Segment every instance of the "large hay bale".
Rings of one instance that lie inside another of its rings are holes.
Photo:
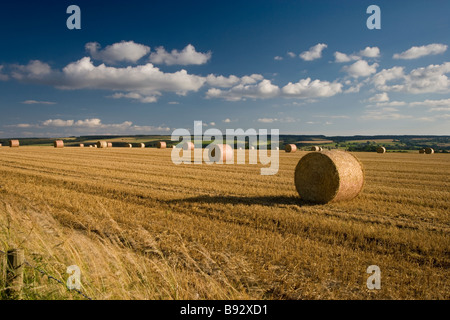
[[[302,199],[309,202],[318,203],[326,203],[352,199],[358,195],[362,189],[364,184],[364,173],[362,165],[358,159],[350,153],[336,150],[310,153],[300,159],[295,170],[295,184],[297,191]]]
[[[128,148],[132,148],[132,144],[128,144],[127,146]]]
[[[435,152],[433,148],[428,148],[430,147],[426,148],[425,149],[425,153],[428,154],[433,154]]]
[[[54,148],[64,148],[64,142],[61,140],[55,140],[54,143]]]
[[[157,148],[161,149],[165,149],[167,147],[166,142],[161,141],[157,143]]]
[[[112,148],[112,143],[110,142],[107,143],[107,148]]]
[[[288,153],[292,152],[296,152],[297,150],[297,146],[294,144],[287,144],[285,147],[285,152],[289,152]]]
[[[98,141],[96,145],[97,148],[106,148],[108,147],[108,143],[105,141]]]
[[[20,143],[19,140],[10,140],[9,142],[9,146],[12,147],[19,147]]]
[[[224,163],[228,161],[233,161],[234,157],[234,151],[232,147],[230,145],[226,144],[218,144],[213,146],[209,147],[208,153],[209,161],[214,162]]]
[[[321,151],[321,148],[318,146],[315,146],[311,147],[310,151],[315,151],[316,152]]]
[[[425,149],[420,149],[419,152],[421,154],[425,154]]]
[[[376,153],[386,153],[386,148],[384,147],[380,147],[382,146],[378,147],[376,151],[378,152]]]
[[[195,147],[193,142],[185,142],[183,145],[183,150],[187,151],[189,150],[193,150],[194,148]]]
[[[80,149],[81,148],[84,148],[84,144],[80,143],[82,144],[79,144]]]

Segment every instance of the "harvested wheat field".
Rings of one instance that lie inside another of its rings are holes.
[[[450,157],[444,153],[426,157],[417,153],[399,154],[389,153],[381,158],[375,153],[354,153],[365,168],[365,186],[354,200],[318,205],[305,204],[299,197],[294,182],[294,172],[299,159],[309,152],[280,153],[280,171],[274,176],[260,176],[260,165],[174,165],[171,161],[171,150],[114,148],[110,149],[78,148],[23,147],[0,149],[0,250],[5,251],[11,247],[23,247],[27,260],[63,282],[67,280],[66,268],[75,264],[81,268],[82,291],[94,299],[450,299],[450,221],[449,210],[450,188]],[[73,292],[28,267],[25,276],[24,297],[32,299],[65,298],[84,299]],[[375,264],[381,269],[381,290],[368,290],[366,268]]]

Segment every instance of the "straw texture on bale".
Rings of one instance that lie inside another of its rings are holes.
[[[194,148],[194,143],[192,142],[185,142],[183,145],[183,150],[193,150]]]
[[[297,150],[297,146],[294,144],[287,144],[285,147],[285,151],[288,152],[296,152]]]
[[[310,150],[313,151],[317,151],[315,152],[320,151],[321,151],[321,148],[318,146],[313,146],[313,148],[312,146]]]
[[[377,149],[377,153],[386,153],[386,148],[384,147],[378,147]]]
[[[108,143],[105,141],[98,141],[96,145],[98,148],[106,148],[108,147]]]
[[[19,147],[20,143],[19,144],[19,140],[10,140],[9,142],[9,146],[12,147]]]
[[[112,143],[110,142],[108,142],[107,145],[108,148],[111,148],[112,147]]]
[[[430,148],[425,148],[425,153],[428,154],[433,154],[435,152],[434,149]]]
[[[63,148],[64,146],[64,142],[61,140],[55,140],[54,143],[54,148]]]
[[[419,152],[421,154],[425,154],[425,149],[420,149]]]
[[[161,149],[165,149],[167,147],[166,142],[163,142],[161,141],[157,143],[157,148]]]
[[[209,161],[219,163],[224,163],[228,161],[233,161],[234,157],[234,151],[233,149],[230,145],[226,144],[219,144],[213,146],[209,148],[208,153]]]
[[[334,202],[352,199],[358,195],[364,186],[364,172],[361,162],[354,156],[347,152],[334,150],[329,151],[309,153],[300,159],[296,167],[294,180],[297,191],[302,199],[309,202],[322,204],[330,202]]]

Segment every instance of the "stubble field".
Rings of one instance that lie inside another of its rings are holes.
[[[106,149],[82,148],[21,147],[17,149],[2,147],[0,151],[0,251],[15,247],[23,248],[28,262],[65,283],[67,277],[66,270],[69,265],[78,265],[81,270],[82,291],[94,299],[450,299],[450,293],[450,178],[450,157],[445,154],[398,154],[354,153],[364,165],[366,181],[362,193],[352,201],[322,205],[312,205],[301,201],[295,189],[294,170],[298,160],[308,152],[280,153],[280,170],[275,176],[260,176],[260,165],[174,165],[171,161],[171,150],[114,148]],[[26,268],[24,299],[78,299],[83,298],[31,268]],[[381,269],[381,290],[368,290],[366,268],[375,264]],[[0,281],[0,290],[4,284],[4,275]],[[5,259],[0,255],[2,268]]]

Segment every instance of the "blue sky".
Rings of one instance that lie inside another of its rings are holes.
[[[80,1],[3,2],[0,13],[0,137],[50,137],[98,134],[169,134],[176,128],[193,129],[193,120],[201,120],[206,128],[254,128],[279,129],[281,134],[367,135],[386,134],[450,134],[450,112],[449,1],[286,1]],[[74,4],[81,8],[81,30],[70,30],[66,27],[67,7]],[[381,30],[369,30],[366,25],[368,5],[379,5],[381,12]]]

